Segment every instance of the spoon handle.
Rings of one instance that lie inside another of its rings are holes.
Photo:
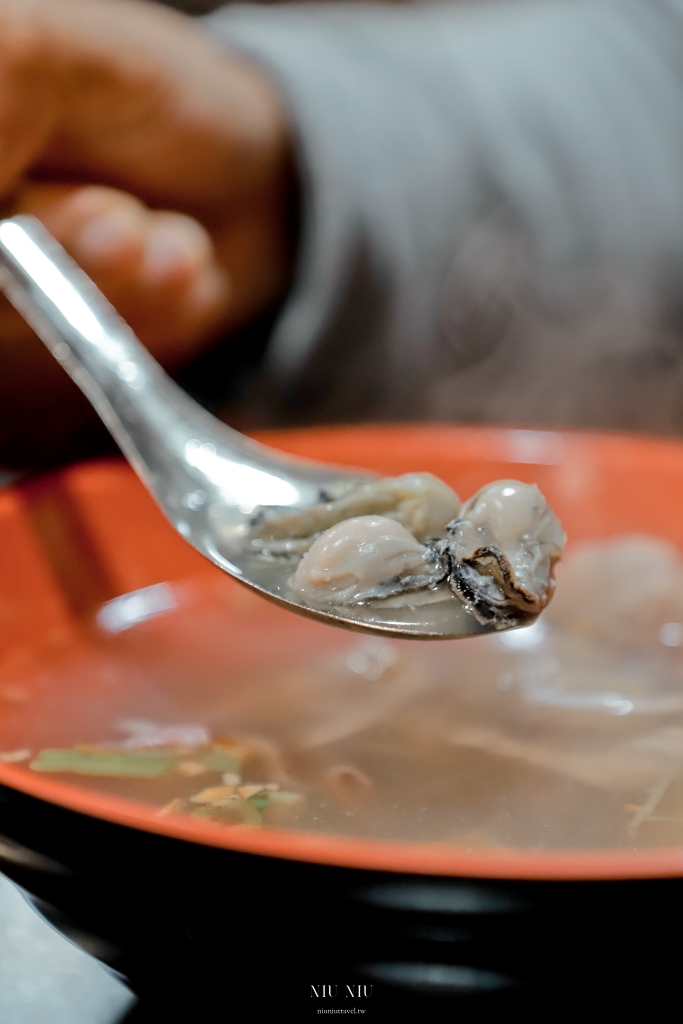
[[[139,475],[150,486],[169,453],[179,455],[190,436],[213,427],[214,420],[185,394],[163,371],[103,295],[36,218],[20,216],[0,221],[0,287],[88,398]],[[248,440],[225,426],[225,437],[239,451]]]

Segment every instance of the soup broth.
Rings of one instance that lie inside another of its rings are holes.
[[[47,643],[21,671],[22,682],[14,697],[12,736],[26,736],[25,748],[5,748],[2,757],[86,787],[154,804],[160,814],[190,814],[215,822],[217,827],[275,827],[395,840],[451,843],[467,847],[582,848],[670,846],[683,844],[683,596],[683,563],[666,543],[638,537],[576,547],[559,579],[555,603],[534,625],[520,630],[462,641],[428,643],[364,637],[295,617],[220,576],[212,589],[186,583],[138,592],[138,616],[124,612],[131,595],[106,605],[78,655],[62,653],[58,641]]]

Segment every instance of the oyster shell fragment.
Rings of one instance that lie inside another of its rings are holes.
[[[459,517],[447,525],[448,539],[435,544],[442,556],[447,554],[450,564],[448,578],[451,588],[480,622],[502,628],[521,624],[539,614],[550,600],[555,586],[554,567],[561,557],[566,538],[557,518],[536,486],[512,480],[501,480],[485,486],[463,505]]]

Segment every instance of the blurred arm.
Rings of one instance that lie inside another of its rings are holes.
[[[474,227],[504,216],[555,288],[565,272],[611,259],[640,265],[683,255],[683,8],[665,0],[559,0],[466,8],[442,5],[399,8],[358,5],[229,6],[204,20],[225,42],[263,65],[278,82],[297,128],[305,201],[297,279],[267,354],[272,375],[283,382],[292,416],[312,415],[324,397],[328,417],[430,414],[421,387],[438,368],[445,348],[469,345],[441,330],[447,292]],[[523,399],[503,405],[503,418],[524,419]],[[514,367],[500,365],[500,375],[514,388]],[[471,386],[481,391],[487,383],[472,379]]]

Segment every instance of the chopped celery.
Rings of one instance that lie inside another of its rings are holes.
[[[260,793],[249,799],[249,803],[259,811],[261,811],[268,807],[270,794],[264,793]]]
[[[166,753],[147,751],[119,750],[115,751],[53,748],[43,750],[28,766],[35,771],[44,772],[65,772],[96,776],[144,778],[159,776],[176,767],[179,759]]]
[[[225,773],[230,773],[239,774],[242,766],[242,759],[236,751],[215,747],[195,759],[207,770]]]
[[[269,793],[270,803],[285,806],[294,806],[303,803],[303,795],[299,793],[280,790]]]

